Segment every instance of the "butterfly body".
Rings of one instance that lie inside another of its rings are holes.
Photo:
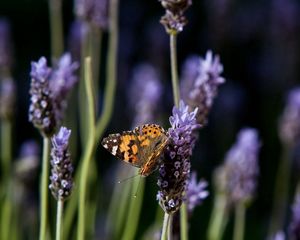
[[[136,167],[140,168],[139,174],[143,176],[147,176],[157,169],[160,161],[160,157],[166,146],[168,142],[168,138],[167,134],[163,128],[158,125],[154,124],[147,124],[140,126],[136,127],[133,131],[125,131],[121,134],[111,134],[107,137],[103,139],[102,144],[106,149],[118,158]]]

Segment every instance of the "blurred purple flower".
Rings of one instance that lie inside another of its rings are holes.
[[[68,39],[68,48],[70,52],[72,57],[77,61],[80,61],[81,51],[81,47],[83,43],[83,39],[85,38],[87,31],[86,25],[82,22],[78,20],[77,20],[73,22],[70,29]]]
[[[0,70],[6,70],[11,68],[12,62],[12,47],[11,42],[12,44],[11,37],[11,32],[10,25],[8,21],[4,19],[0,19]]]
[[[209,193],[206,189],[206,188],[208,184],[205,180],[199,180],[201,181],[197,182],[197,176],[196,172],[193,172],[191,175],[187,189],[186,196],[186,200],[189,212],[192,212],[196,206],[200,205],[205,198],[209,195]]]
[[[28,140],[21,145],[18,161],[15,162],[15,166],[16,176],[22,183],[27,182],[33,180],[36,175],[38,166],[39,166],[39,158],[40,150],[39,146],[36,141],[32,140]]]
[[[200,126],[196,120],[197,109],[191,112],[189,112],[188,106],[181,100],[179,107],[174,107],[170,119],[171,128],[167,131],[171,139],[169,145],[168,145],[164,155],[164,160],[159,169],[158,185],[160,189],[158,192],[157,197],[160,205],[165,212],[169,213],[176,212],[180,207],[183,199],[183,195],[186,191],[187,186],[190,174],[190,158],[197,139],[197,135],[195,132]]]
[[[281,139],[283,143],[290,145],[294,145],[296,143],[300,136],[300,89],[299,87],[291,90],[289,93],[286,105],[282,115],[280,119],[279,126],[279,134]]]
[[[75,71],[79,68],[79,64],[76,62],[72,62],[72,59],[70,53],[65,53],[59,60],[57,64],[57,66],[54,70],[51,77],[50,86],[54,98],[55,98],[59,100],[65,99],[70,90],[73,88],[76,83],[78,79],[76,75],[75,76]]]
[[[38,62],[31,62],[31,72],[30,74],[32,78],[31,83],[30,93],[31,97],[31,103],[29,109],[29,121],[33,123],[34,126],[40,130],[41,134],[47,137],[51,136],[54,132],[57,123],[55,109],[53,99],[52,101],[51,91],[49,87],[49,79],[51,70],[47,65],[47,60],[43,57],[41,57]]]
[[[295,201],[292,207],[292,218],[291,222],[289,226],[289,229],[290,239],[295,240],[299,240],[300,238],[300,196],[298,193],[295,200]]]
[[[52,136],[51,164],[51,174],[50,179],[51,183],[49,187],[55,199],[60,200],[65,200],[70,196],[73,186],[73,178],[72,180],[73,166],[71,160],[70,153],[68,147],[71,131],[64,127],[61,127],[57,135]]]
[[[273,236],[270,238],[267,239],[271,240],[285,240],[286,239],[285,236],[284,232],[280,231],[278,232]]]
[[[149,123],[153,123],[155,121],[158,108],[162,93],[162,85],[159,79],[158,74],[153,66],[146,64],[141,64],[136,67],[134,71],[133,78],[129,92],[129,98],[130,104],[134,109],[135,115],[134,113],[135,118],[133,121],[133,126]]]
[[[8,78],[1,81],[0,82],[0,119],[4,119],[8,120],[11,119],[14,113],[16,97],[16,87],[14,81],[10,78]]]
[[[78,18],[82,19],[91,23],[98,27],[103,29],[107,29],[108,25],[108,4],[109,4],[108,0],[75,0],[75,13]]]
[[[181,84],[182,97],[185,102],[189,105],[191,109],[198,107],[197,119],[199,124],[204,125],[207,121],[207,116],[212,106],[214,98],[216,97],[219,85],[225,82],[224,78],[219,75],[223,72],[223,66],[220,62],[218,55],[214,56],[211,51],[207,51],[205,59],[194,57],[188,58],[184,66],[182,79]]]
[[[261,144],[259,140],[257,130],[249,128],[244,128],[239,132],[237,137],[237,141],[232,147],[227,154],[225,160],[225,164],[223,167],[223,171],[225,171],[226,190],[232,203],[243,201],[251,200],[255,192],[257,183],[257,177],[259,172],[258,165],[258,155]]]

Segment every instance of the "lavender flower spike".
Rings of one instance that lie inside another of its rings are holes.
[[[190,174],[190,159],[197,137],[195,130],[201,126],[196,121],[197,109],[189,113],[188,106],[181,100],[179,108],[175,107],[173,109],[173,114],[170,118],[171,127],[168,131],[171,140],[169,145],[168,145],[164,154],[164,160],[159,169],[158,187],[160,188],[157,197],[162,208],[166,213],[172,213],[178,211],[182,203],[187,186]]]
[[[198,205],[202,203],[202,202],[209,194],[210,193],[206,190],[204,189],[206,188],[208,184],[205,180],[199,180],[201,181],[197,182],[197,176],[196,172],[193,172],[189,181],[189,182],[186,195],[186,199],[187,205],[189,212],[192,212],[194,208]]]
[[[225,164],[223,167],[223,171],[225,171],[226,189],[228,195],[231,202],[234,203],[241,201],[247,201],[252,199],[255,192],[258,173],[259,173],[258,164],[258,155],[261,144],[260,143],[257,130],[249,128],[244,128],[238,133],[237,141],[229,151],[226,156],[225,160]]]
[[[300,137],[300,87],[291,90],[289,93],[286,106],[280,120],[279,125],[279,129],[280,137],[282,142],[288,145],[294,145]]]
[[[70,153],[68,148],[68,144],[71,131],[64,127],[61,127],[57,135],[55,135],[52,139],[51,162],[51,174],[50,179],[51,183],[49,187],[55,199],[60,200],[65,200],[70,196],[73,186],[72,174],[73,172],[73,166],[71,162]]]
[[[198,123],[204,126],[207,121],[207,116],[212,106],[214,98],[216,97],[219,85],[224,83],[225,79],[219,75],[223,72],[223,66],[220,62],[219,56],[217,54],[215,57],[211,51],[207,51],[205,59],[201,58],[198,58],[194,56],[188,59],[185,64],[183,70],[183,75],[181,83],[181,89],[183,100],[189,105],[191,109],[198,107],[198,112],[197,117]]]
[[[57,122],[56,123],[55,108],[54,103],[52,100],[51,91],[49,87],[49,78],[51,73],[51,69],[47,65],[47,60],[43,57],[41,57],[38,62],[31,62],[31,72],[30,74],[32,79],[31,82],[30,94],[31,96],[31,103],[29,109],[29,121],[33,123],[34,126],[40,130],[41,134],[47,137],[52,136],[53,132],[54,133]]]
[[[50,83],[50,88],[52,93],[53,101],[55,102],[56,110],[56,118],[59,125],[63,118],[63,116],[67,106],[67,102],[66,101],[69,93],[77,82],[78,80],[77,76],[75,75],[75,71],[78,69],[79,65],[77,62],[72,62],[71,56],[68,52],[59,59],[57,66],[54,70],[51,76]]]
[[[159,101],[162,95],[162,85],[159,79],[158,74],[156,70],[152,65],[144,63],[137,66],[134,71],[133,78],[129,92],[129,98],[130,104],[133,108],[135,112],[135,117],[133,121],[133,127],[141,124],[150,123],[155,121],[155,116],[159,107]]]
[[[66,98],[66,96],[76,83],[78,79],[76,75],[75,76],[75,71],[78,69],[79,65],[77,62],[72,62],[72,59],[70,53],[64,53],[66,54],[62,55],[58,62],[57,67],[53,72],[52,76],[51,77],[51,86],[50,84],[51,90],[55,98]]]

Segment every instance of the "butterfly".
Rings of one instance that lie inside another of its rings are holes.
[[[145,177],[149,175],[158,168],[160,162],[161,156],[164,150],[167,145],[169,140],[167,132],[160,126],[155,124],[147,124],[140,126],[136,127],[133,131],[124,131],[123,133],[111,134],[107,137],[103,139],[101,144],[113,155],[122,160],[136,167],[140,168],[139,173],[140,175]]]

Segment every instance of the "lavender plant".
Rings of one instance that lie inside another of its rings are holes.
[[[258,155],[261,144],[259,138],[257,130],[249,128],[243,128],[238,134],[236,143],[231,148],[226,155],[224,164],[218,171],[219,181],[216,183],[220,185],[219,191],[224,192],[226,199],[223,199],[227,202],[222,206],[227,207],[229,206],[235,208],[235,216],[234,239],[243,239],[245,223],[245,208],[247,207],[254,197],[257,184],[257,179],[259,171],[258,168]],[[222,236],[218,236],[219,239]],[[211,238],[213,238],[211,234]]]
[[[51,140],[52,140],[51,161],[51,172],[49,189],[50,189],[53,196],[57,201],[57,207],[56,230],[56,240],[62,239],[62,224],[63,204],[65,200],[69,197],[72,191],[73,185],[72,175],[73,171],[73,166],[71,160],[70,153],[68,149],[68,144],[71,131],[64,127],[61,127],[57,135],[54,135]]]
[[[48,199],[47,185],[48,187],[49,152],[50,138],[54,133],[61,121],[66,107],[66,99],[69,92],[76,82],[76,78],[74,72],[78,66],[77,63],[72,63],[70,56],[67,54],[62,56],[56,68],[52,71],[47,65],[47,60],[43,57],[37,62],[32,62],[32,67],[30,75],[32,76],[30,92],[31,98],[31,103],[29,109],[29,120],[40,132],[44,139],[42,171],[41,180],[41,198],[42,202],[41,207],[41,212],[40,239],[45,239],[47,228],[47,211]]]
[[[293,88],[289,93],[287,98],[287,102],[283,112],[279,120],[279,126],[278,130],[280,139],[283,147],[282,154],[279,164],[277,172],[276,181],[274,192],[274,197],[272,213],[271,222],[269,228],[269,237],[278,231],[283,228],[284,221],[286,214],[288,202],[288,192],[289,192],[291,177],[290,179],[291,169],[291,159],[296,145],[299,140],[300,132],[300,126],[299,122],[300,116],[300,88]]]

